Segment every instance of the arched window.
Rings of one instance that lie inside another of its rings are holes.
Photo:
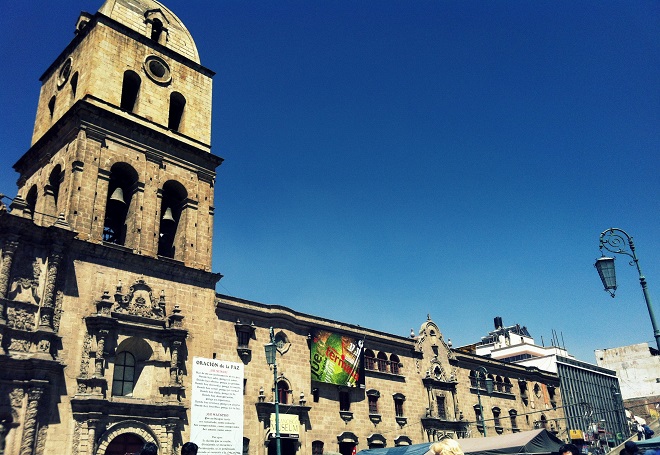
[[[323,455],[324,444],[321,440],[317,440],[312,442],[312,455]]]
[[[51,119],[53,118],[56,101],[56,96],[52,96],[48,104],[48,107]]]
[[[76,92],[77,92],[78,78],[79,77],[78,72],[75,72],[71,79],[70,83],[73,97],[75,100]]]
[[[378,400],[381,394],[377,390],[371,389],[366,392],[368,400],[368,404],[369,414],[375,415],[379,414],[378,409]]]
[[[36,209],[37,199],[37,189],[36,185],[33,185],[28,192],[25,200],[30,214],[30,218],[34,219]]]
[[[136,185],[138,178],[137,172],[129,165],[125,163],[115,163],[110,170],[110,178],[106,200],[103,235],[103,241],[120,245],[125,245],[128,228],[127,223],[130,214],[135,217],[132,197],[136,189]]]
[[[60,165],[57,165],[51,172],[49,177],[48,184],[45,189],[46,200],[47,200],[45,212],[52,217],[51,222],[54,223],[58,214],[58,204],[60,188],[63,175]]]
[[[134,112],[138,98],[141,80],[138,74],[128,69],[124,74],[121,97],[121,101],[120,108],[129,112]]]
[[[163,31],[163,23],[158,19],[153,19],[152,26],[151,35],[151,39],[155,41],[160,42],[161,35]]]
[[[185,204],[187,200],[187,192],[181,184],[175,181],[168,181],[163,185],[160,217],[161,217],[159,232],[158,255],[181,260],[183,259],[183,248],[185,240],[184,232],[185,218]]]
[[[400,362],[399,358],[395,354],[391,354],[390,357],[390,365],[391,373],[394,374],[399,374],[399,368]]]
[[[135,370],[136,366],[135,357],[129,352],[125,351],[120,353],[116,356],[115,364],[112,387],[112,396],[129,396],[133,393],[135,382]]]
[[[378,371],[385,372],[387,372],[387,355],[383,352],[379,352],[378,356],[377,354],[377,359]]]
[[[179,131],[181,127],[181,123],[183,116],[186,103],[185,98],[181,94],[177,92],[173,92],[170,96],[169,116],[168,121],[168,128],[174,131]]]
[[[520,431],[518,430],[517,419],[517,410],[513,409],[509,409],[509,414],[512,431],[515,432]]]
[[[130,433],[123,433],[112,440],[105,450],[105,455],[124,455],[128,453],[138,453],[144,444],[144,441],[137,435]]]
[[[288,403],[289,393],[290,392],[288,382],[282,380],[277,382],[277,390],[279,403],[283,404],[287,404]]]
[[[370,370],[374,370],[375,368],[375,356],[373,351],[369,349],[364,350],[365,365],[365,369]]]
[[[405,397],[402,393],[397,393],[393,395],[395,411],[395,417],[404,417],[404,407]]]

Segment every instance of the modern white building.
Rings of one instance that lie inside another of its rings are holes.
[[[622,397],[625,401],[627,407],[631,409],[636,414],[645,418],[658,419],[660,412],[660,353],[646,342],[632,345],[612,348],[595,351],[597,365],[615,371],[619,379]]]
[[[567,436],[575,440],[581,438],[588,441],[613,444],[624,439],[630,434],[622,401],[622,395],[616,371],[582,361],[569,354],[565,347],[560,346],[559,338],[554,334],[550,346],[537,345],[526,327],[518,324],[511,326],[504,326],[501,317],[494,317],[494,330],[470,347],[477,355],[559,374],[566,416],[566,427],[559,429],[559,437]],[[539,393],[535,389],[529,393]]]

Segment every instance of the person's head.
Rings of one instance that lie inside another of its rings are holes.
[[[559,451],[558,451],[560,455],[578,455],[581,453],[580,452],[576,445],[572,444],[568,443],[570,444],[565,444],[561,446],[560,445]]]
[[[430,446],[430,450],[436,455],[465,455],[461,448],[459,444],[456,440],[447,438],[435,443]]]
[[[639,450],[637,444],[633,441],[627,441],[624,446],[626,452],[630,455],[637,453]]]
[[[158,455],[158,450],[156,444],[152,442],[148,442],[143,445],[143,446],[140,452],[140,455]]]
[[[182,446],[181,455],[197,455],[198,449],[198,447],[195,443],[191,442],[187,442]]]

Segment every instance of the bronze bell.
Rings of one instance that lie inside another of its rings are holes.
[[[117,187],[113,192],[109,200],[112,201],[123,204],[125,204],[125,201],[123,195],[123,190],[121,187]]]
[[[163,222],[175,222],[172,211],[170,207],[167,207],[165,211],[164,215],[162,219]]]

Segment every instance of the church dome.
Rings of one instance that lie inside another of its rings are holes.
[[[200,60],[196,46],[192,37],[180,19],[160,2],[153,0],[106,0],[99,10],[100,13],[126,26],[143,35],[151,37],[168,48],[199,64]]]

